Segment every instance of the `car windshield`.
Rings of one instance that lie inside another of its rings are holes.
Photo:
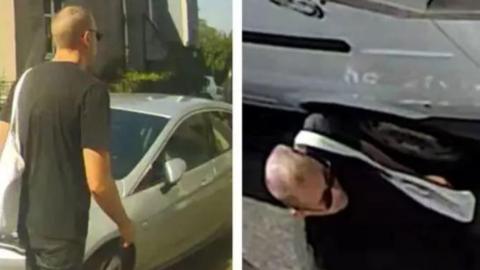
[[[111,148],[112,174],[115,179],[119,180],[126,176],[137,164],[145,154],[168,122],[168,119],[164,117],[134,112],[126,111],[118,109],[112,109],[112,141]]]

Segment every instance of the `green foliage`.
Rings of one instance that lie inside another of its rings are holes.
[[[169,80],[173,76],[173,72],[169,71],[159,72],[146,72],[132,71],[128,71],[123,74],[121,79],[112,85],[112,92],[121,93],[130,93],[139,91],[140,87],[143,83],[150,82],[157,82]]]
[[[200,19],[198,32],[199,36],[199,44],[201,53],[208,71],[220,82],[224,80],[228,72],[231,68],[232,60],[232,34],[226,34],[219,31],[212,27],[208,26],[205,20]]]
[[[3,104],[7,98],[8,92],[10,89],[11,82],[10,84],[6,79],[4,74],[3,74],[1,75],[0,76],[0,104],[4,105]]]

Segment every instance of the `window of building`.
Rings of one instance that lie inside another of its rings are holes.
[[[64,5],[63,0],[43,0],[44,13],[45,25],[45,33],[47,37],[46,52],[45,59],[49,59],[48,60],[52,58],[54,53],[54,46],[52,41],[51,28],[51,23],[52,19],[54,16],[63,6]]]

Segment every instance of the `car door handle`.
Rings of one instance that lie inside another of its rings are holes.
[[[146,220],[145,222],[143,222],[141,223],[141,227],[144,229],[148,228],[149,224]]]

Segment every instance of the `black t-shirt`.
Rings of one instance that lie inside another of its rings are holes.
[[[19,233],[27,232],[31,235],[47,236],[62,239],[84,239],[87,233],[90,202],[90,194],[86,180],[82,148],[109,150],[110,128],[110,120],[109,95],[106,85],[80,69],[77,65],[67,62],[48,62],[35,67],[26,75],[19,99],[19,131],[22,155],[26,165],[23,177],[19,224]],[[13,92],[11,90],[1,117],[2,121],[9,122]]]
[[[307,222],[307,230],[310,240],[315,247],[317,256],[321,258],[323,269],[330,270],[362,269],[366,270],[399,269],[419,270],[434,269],[474,269],[476,248],[472,248],[474,243],[479,243],[479,237],[469,232],[469,228],[473,224],[462,224],[434,212],[418,204],[388,182],[373,168],[357,160],[329,156],[321,153],[322,158],[328,157],[332,162],[332,169],[338,178],[349,199],[348,207],[338,214],[326,217],[309,218]]]

